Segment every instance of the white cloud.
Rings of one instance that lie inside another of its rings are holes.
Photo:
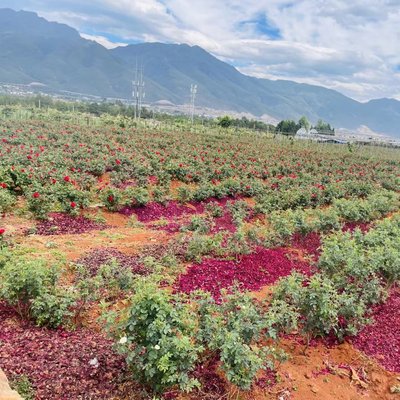
[[[80,32],[80,36],[85,39],[89,40],[94,41],[100,44],[104,47],[108,49],[117,48],[115,47],[123,46],[127,46],[127,43],[119,42],[113,42],[106,38],[106,37],[98,35],[92,35],[81,33]]]
[[[400,63],[400,0],[378,0],[373,2],[364,0],[329,0],[222,0],[93,0],[86,2],[75,0],[1,0],[11,6],[31,9],[48,18],[72,25],[85,35],[108,47],[117,43],[144,41],[154,41],[197,44],[224,60],[230,60],[246,73],[273,79],[289,79],[331,87],[360,100],[365,100],[375,97],[399,97],[400,74],[396,72]],[[268,29],[256,22],[263,19],[280,33],[279,37],[268,37]]]

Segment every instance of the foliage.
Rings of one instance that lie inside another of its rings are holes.
[[[307,118],[308,117],[303,116],[299,119],[298,124],[298,125],[300,128],[304,128],[307,132],[310,130],[311,125]]]
[[[157,392],[169,387],[177,385],[183,390],[188,391],[199,385],[198,381],[190,376],[190,372],[194,370],[196,363],[203,348],[192,340],[196,329],[194,316],[189,305],[172,296],[163,290],[159,290],[155,284],[147,281],[141,281],[135,288],[135,293],[131,300],[131,305],[119,325],[118,331],[122,338],[119,342],[119,350],[126,355],[126,361],[134,376],[150,386]]]
[[[226,374],[228,380],[242,389],[249,389],[255,378],[257,372],[262,368],[274,369],[274,358],[283,359],[284,354],[277,352],[273,346],[260,346],[256,344],[267,327],[277,329],[276,313],[265,314],[249,295],[243,294],[236,290],[230,294],[224,294],[219,304],[208,294],[201,292],[193,292],[192,299],[197,308],[199,323],[199,330],[198,335],[203,345],[213,351],[219,351],[222,369]],[[271,337],[277,338],[276,332],[271,333],[268,328],[267,333]]]
[[[14,257],[6,263],[0,273],[1,280],[0,287],[0,295],[2,299],[15,308],[22,318],[33,319],[35,323],[41,326],[57,327],[62,324],[66,317],[71,315],[69,309],[74,303],[74,297],[65,289],[59,286],[58,282],[59,278],[59,267],[56,265],[49,267],[45,262],[37,260],[30,260],[20,257]]]
[[[51,209],[51,201],[48,195],[45,194],[38,189],[33,192],[29,193],[27,199],[27,204],[28,210],[32,212],[34,216],[38,219],[47,219],[49,213]]]
[[[109,188],[107,189],[102,191],[101,196],[101,198],[107,209],[111,211],[115,211],[119,208],[121,200],[121,194],[119,190],[113,188]]]
[[[11,211],[16,203],[16,199],[7,189],[3,188],[0,187],[0,213],[4,214],[5,213]]]
[[[221,251],[221,245],[223,237],[221,233],[213,236],[202,235],[195,233],[193,237],[189,242],[186,249],[185,258],[188,260],[200,262],[203,255],[207,255],[213,253],[218,255]]]
[[[18,376],[14,376],[10,381],[10,385],[11,389],[15,390],[24,400],[34,400],[35,398],[35,392],[32,384],[28,377],[25,375],[20,375]]]
[[[205,209],[212,217],[216,218],[221,217],[223,214],[223,208],[220,206],[219,206],[217,202],[211,202],[207,204],[206,205]]]
[[[399,240],[400,218],[396,216],[378,223],[368,232],[363,234],[360,230],[356,230],[352,233],[339,231],[323,238],[322,253],[319,259],[318,265],[320,272],[310,277],[295,273],[288,277],[281,280],[274,291],[274,299],[285,302],[288,306],[293,307],[300,316],[299,323],[307,338],[334,333],[341,341],[346,334],[355,335],[363,326],[369,322],[366,316],[368,308],[385,298],[385,290],[382,284],[385,280],[387,285],[392,285],[399,280],[399,265],[400,253]]]
[[[334,129],[329,123],[325,122],[320,119],[321,120],[318,120],[316,125],[312,128],[315,129],[318,133],[323,134],[334,135],[335,130]]]
[[[125,204],[129,206],[132,205],[139,207],[144,206],[150,201],[150,196],[148,191],[144,188],[136,187],[138,188],[132,188],[128,187],[124,192]]]
[[[193,216],[190,221],[190,223],[186,226],[181,229],[184,231],[186,230],[196,232],[200,234],[205,234],[209,233],[212,227],[212,220],[206,217],[198,216]]]
[[[179,385],[181,389],[188,391],[199,385],[198,381],[190,377],[190,372],[204,355],[210,356],[210,352],[219,354],[222,369],[226,374],[228,380],[242,389],[249,389],[260,368],[273,368],[275,359],[284,360],[284,354],[271,346],[258,346],[257,342],[268,327],[269,337],[277,338],[277,333],[283,326],[284,317],[275,311],[265,315],[261,308],[248,295],[235,291],[231,294],[225,294],[221,302],[217,303],[210,295],[203,292],[193,292],[189,304],[183,295],[171,295],[167,291],[157,289],[156,283],[146,280],[135,285],[135,293],[131,300],[131,306],[123,314],[115,315],[109,314],[107,317],[110,328],[114,326],[115,321],[119,321],[117,329],[113,331],[114,336],[119,339],[117,345],[120,351],[125,354],[127,363],[134,374],[156,391],[160,391],[170,386]]]
[[[250,208],[246,202],[242,200],[237,200],[239,201],[232,202],[228,202],[227,205],[228,210],[231,212],[232,218],[234,222],[236,225],[240,225],[243,221],[249,214],[250,210]]]
[[[219,118],[218,121],[218,125],[224,128],[226,128],[230,127],[233,123],[233,119],[227,115],[224,116]]]
[[[188,186],[180,186],[177,191],[177,198],[181,203],[185,203],[191,200],[193,195],[192,192]]]
[[[294,309],[300,316],[300,322],[301,328],[308,340],[314,336],[323,336],[333,333],[341,340],[347,334],[356,334],[366,321],[364,317],[366,310],[366,306],[350,293],[338,291],[333,281],[319,273],[309,278],[299,274],[295,273],[287,278],[283,278],[274,291],[274,299],[280,301],[284,301]]]
[[[285,135],[294,135],[300,127],[295,121],[291,120],[283,120],[278,123],[276,127],[276,131]]]

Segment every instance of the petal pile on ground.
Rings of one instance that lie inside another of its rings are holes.
[[[36,229],[36,234],[49,236],[50,235],[76,234],[80,234],[94,230],[98,230],[107,228],[107,225],[97,223],[83,216],[73,216],[63,213],[51,213],[48,220],[41,221],[37,224]]]
[[[311,232],[305,235],[297,232],[292,236],[291,241],[291,246],[297,249],[302,250],[318,259],[320,253],[321,239],[321,235],[317,232]]]
[[[130,269],[133,273],[141,275],[145,274],[147,272],[145,268],[138,262],[138,257],[131,255],[127,255],[123,253],[117,249],[113,248],[101,248],[90,251],[77,260],[76,263],[85,266],[90,272],[94,276],[97,272],[100,266],[104,265],[112,261],[112,260],[116,260],[121,268],[125,268]]]
[[[124,371],[124,359],[113,351],[111,342],[102,335],[86,330],[79,329],[71,332],[62,329],[50,330],[23,324],[4,303],[0,303],[0,341],[1,345],[0,358],[0,366],[10,378],[16,375],[24,374],[30,379],[36,392],[36,399],[49,400],[104,399],[111,398],[118,393],[118,385]]]
[[[185,205],[183,205],[176,201],[170,201],[165,205],[155,202],[148,203],[146,206],[140,207],[123,207],[120,211],[123,215],[130,216],[135,214],[140,222],[150,222],[158,220],[162,218],[169,220],[174,219],[183,215],[197,213],[196,209]]]
[[[223,231],[227,231],[231,233],[234,233],[237,229],[236,225],[233,222],[232,216],[230,212],[226,210],[225,210],[223,215],[221,217],[215,218],[214,222],[215,224],[212,230],[210,232],[214,234]]]
[[[391,294],[385,303],[378,306],[373,310],[373,317],[375,322],[362,330],[352,341],[354,345],[368,355],[376,358],[387,370],[395,372],[400,372],[400,289],[396,288]]]
[[[200,289],[210,292],[215,298],[219,298],[221,289],[232,287],[237,281],[244,290],[258,290],[263,286],[273,284],[279,279],[290,274],[294,270],[308,274],[310,273],[310,266],[305,262],[292,259],[289,253],[284,248],[268,249],[258,247],[255,252],[247,255],[243,255],[240,260],[226,260],[222,259],[206,258],[200,263],[191,265],[188,269],[186,273],[180,276],[175,286],[176,291],[188,293]]]
[[[372,224],[368,222],[352,221],[348,221],[343,224],[342,229],[343,232],[352,232],[356,229],[358,228],[364,233],[368,231],[371,225]]]

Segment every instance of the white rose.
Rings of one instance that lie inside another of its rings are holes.
[[[89,365],[90,365],[95,368],[98,368],[99,367],[99,363],[97,357],[94,358],[89,361]]]
[[[124,344],[127,343],[127,339],[128,340],[126,336],[122,337],[121,337],[119,341],[120,344]]]
[[[155,344],[154,349],[159,350],[160,348],[160,346],[159,345],[156,345]]]

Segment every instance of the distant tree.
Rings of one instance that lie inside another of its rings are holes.
[[[101,114],[100,107],[98,103],[92,102],[94,103],[90,103],[87,110],[88,112],[95,115],[99,115]]]
[[[233,119],[227,115],[224,116],[219,118],[218,121],[218,125],[224,128],[227,128],[231,126],[233,122]]]
[[[299,128],[303,128],[308,132],[309,132],[311,125],[307,117],[303,116],[299,119],[298,124],[301,127]]]
[[[249,119],[245,116],[244,116],[239,119],[240,118],[232,118],[229,122],[229,126],[233,126],[239,128],[245,128],[260,131],[269,132],[273,132],[275,131],[275,127],[273,125],[265,123],[265,122],[257,120]],[[225,117],[221,118],[221,117],[217,119],[217,124],[221,126],[222,126],[220,122],[221,120],[225,118]],[[228,122],[228,121],[223,120],[222,124],[224,124]]]
[[[317,122],[317,123],[314,128],[319,134],[334,135],[335,133],[335,131],[333,127],[328,123],[320,119]]]
[[[300,127],[295,121],[291,120],[281,120],[276,127],[276,131],[277,133],[281,133],[285,135],[295,135],[297,131]]]

